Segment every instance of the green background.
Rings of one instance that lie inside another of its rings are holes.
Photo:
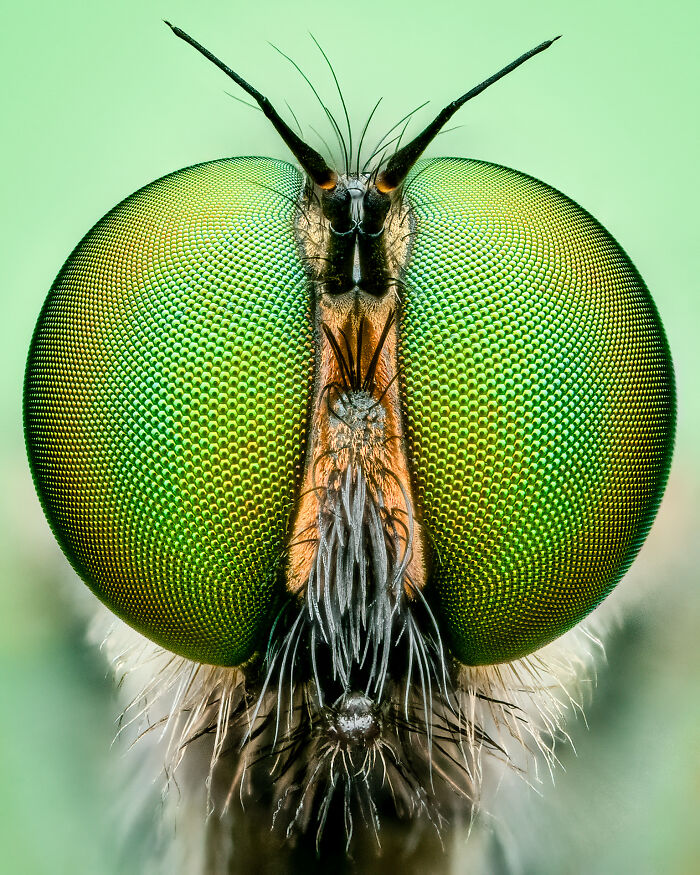
[[[666,327],[678,375],[679,431],[670,485],[655,528],[629,575],[614,594],[628,622],[611,640],[588,718],[571,726],[579,757],[563,751],[565,769],[507,821],[524,873],[692,873],[700,856],[696,819],[700,804],[697,549],[700,417],[695,380],[700,374],[699,226],[698,7],[696,2],[521,2],[482,3],[404,0],[309,3],[155,2],[35,3],[7,6],[2,17],[2,161],[0,372],[0,477],[0,873],[106,873],[139,870],[110,827],[112,812],[124,807],[107,772],[116,706],[102,663],[83,642],[84,626],[73,605],[82,590],[51,538],[34,495],[24,455],[20,415],[21,383],[28,340],[43,299],[62,262],[89,227],[124,196],[160,175],[193,163],[230,155],[289,156],[262,116],[229,99],[224,76],[171,35],[160,19],[170,18],[224,58],[283,109],[287,98],[301,119],[327,131],[304,83],[267,44],[270,39],[295,57],[332,100],[329,77],[306,31],[311,28],[334,60],[357,130],[379,94],[385,97],[371,141],[422,100],[432,100],[421,120],[526,49],[561,32],[564,39],[461,111],[455,122],[463,127],[438,138],[430,153],[475,157],[515,167],[559,188],[595,215],[626,249],[652,291]]]

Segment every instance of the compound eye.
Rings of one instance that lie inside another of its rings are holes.
[[[648,291],[624,252],[592,217],[565,196],[534,179],[502,167],[458,158],[419,162],[407,179],[405,193],[415,213],[415,241],[405,280],[405,300],[400,337],[406,429],[416,474],[418,498],[437,559],[430,592],[454,655],[467,665],[500,662],[528,654],[579,622],[609,593],[635,556],[651,524],[665,485],[673,443],[674,389],[672,366],[662,327]]]
[[[285,162],[245,158],[201,164],[166,177],[130,196],[91,230],[62,269],[43,309],[31,347],[26,378],[25,417],[29,456],[39,495],[57,537],[70,561],[95,593],[119,616],[166,648],[204,663],[238,664],[247,659],[267,632],[281,583],[278,576],[295,488],[301,472],[306,409],[313,371],[312,335],[306,279],[294,235],[295,204],[304,185],[301,174]]]

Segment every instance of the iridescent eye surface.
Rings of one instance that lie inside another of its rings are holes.
[[[293,221],[302,186],[301,173],[284,162],[252,157],[200,164],[159,180],[128,197],[89,232],[62,269],[44,306],[31,347],[25,390],[26,431],[33,474],[51,525],[66,554],[91,588],[116,614],[165,647],[206,663],[237,664],[249,657],[270,617],[296,485],[300,477],[313,358],[307,282],[294,237]]]
[[[615,241],[588,213],[557,191],[526,175],[484,162],[438,158],[418,164],[404,191],[415,215],[415,242],[405,278],[404,314],[400,342],[408,440],[416,474],[418,500],[438,558],[432,582],[453,651],[461,661],[472,664],[506,661],[533,651],[580,621],[607,595],[636,554],[653,520],[667,475],[673,432],[673,372],[665,339],[654,305],[638,273]]]

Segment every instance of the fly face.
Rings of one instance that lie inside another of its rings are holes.
[[[674,434],[673,373],[663,331],[647,289],[622,250],[594,219],[561,193],[519,172],[476,160],[419,158],[426,146],[459,106],[551,43],[543,43],[444,109],[416,138],[371,168],[337,171],[287,127],[266,98],[179,29],[173,28],[256,99],[304,169],[266,158],[235,158],[203,164],[171,174],[132,195],[94,226],[61,271],[42,311],[30,351],[25,396],[27,443],[37,489],[56,536],[83,579],[117,615],[182,660],[174,662],[176,760],[189,741],[214,733],[213,786],[227,806],[236,792],[287,833],[319,835],[335,819],[350,838],[354,815],[379,835],[385,815],[442,824],[469,813],[479,775],[479,751],[502,751],[498,723],[517,735],[517,696],[489,681],[512,673],[520,689],[525,658],[579,622],[606,596],[632,561],[650,526],[665,484]]]

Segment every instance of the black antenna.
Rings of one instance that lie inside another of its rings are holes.
[[[524,54],[456,100],[447,105],[427,127],[409,143],[395,153],[390,159],[385,170],[377,176],[377,186],[379,190],[386,193],[395,189],[403,182],[412,166],[432,140],[455,112],[467,102],[526,61],[549,47],[559,36],[542,43]]]
[[[337,183],[337,174],[331,170],[321,155],[303,141],[281,118],[268,99],[248,83],[238,74],[185,32],[169,22],[165,21],[175,35],[193,47],[218,67],[256,101],[263,113],[270,121],[311,179],[323,189],[332,190]]]

